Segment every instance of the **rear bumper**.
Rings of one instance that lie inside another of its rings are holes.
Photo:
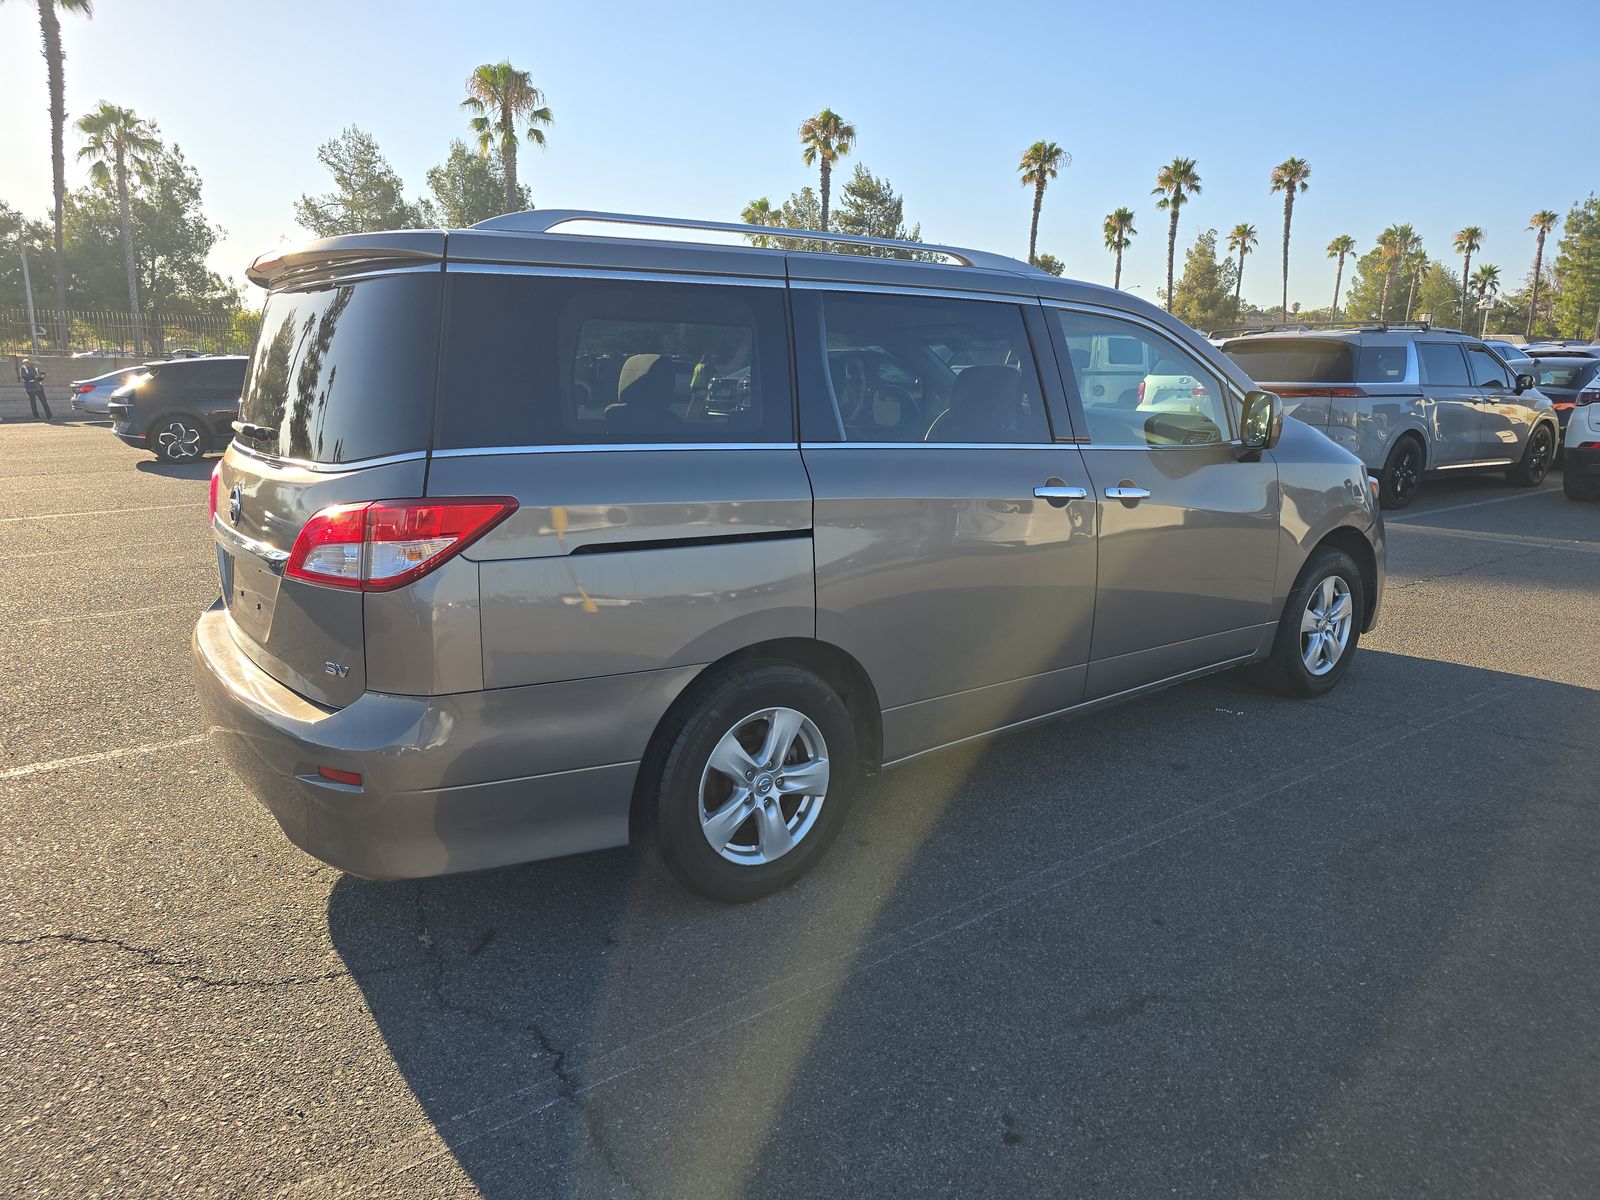
[[[1591,479],[1600,479],[1600,448],[1580,448],[1568,446],[1564,452],[1564,471],[1581,475]]]
[[[693,673],[691,668],[426,698],[367,692],[346,708],[331,710],[312,703],[271,678],[246,656],[235,641],[220,600],[198,622],[191,642],[198,685],[210,733],[229,762],[298,847],[337,868],[375,879],[413,878],[481,869],[621,845],[627,841],[632,792],[639,759],[660,715]],[[317,776],[320,765],[361,774],[361,786],[340,784]]]

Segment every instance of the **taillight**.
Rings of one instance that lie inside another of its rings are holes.
[[[1365,397],[1368,393],[1362,387],[1340,386],[1317,386],[1271,385],[1271,390],[1281,397],[1313,397],[1358,398]]]
[[[388,500],[335,506],[319,511],[308,520],[297,537],[284,570],[286,576],[321,585],[368,591],[385,591],[399,588],[425,575],[483,536],[517,509],[517,502],[509,496],[415,500]]]
[[[1574,403],[1577,406],[1584,406],[1596,403],[1600,403],[1600,388],[1582,391],[1576,397]]]
[[[1136,389],[1138,402],[1142,403],[1145,397],[1146,391],[1146,379],[1141,379],[1138,384]]]
[[[219,460],[210,476],[209,489],[209,519],[214,521],[218,510],[218,498],[220,483],[221,460]]]
[[[93,391],[93,385],[82,384],[75,387],[75,393],[79,395]]]

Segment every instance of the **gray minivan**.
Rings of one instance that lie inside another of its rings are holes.
[[[962,249],[813,233],[853,254],[550,232],[562,223],[606,221],[785,237],[783,230],[545,210],[498,217],[470,229],[337,236],[256,260],[249,275],[269,293],[233,439],[210,484],[221,598],[198,622],[192,644],[209,723],[231,762],[301,848],[357,875],[393,879],[485,868],[643,841],[693,890],[727,901],[767,894],[807,870],[837,834],[862,775],[958,742],[1118,701],[1220,669],[1254,662],[1289,695],[1318,696],[1339,682],[1378,613],[1384,578],[1383,524],[1362,463],[1317,432],[1282,420],[1280,405],[1193,331],[1127,293],[1054,278],[1012,259]]]

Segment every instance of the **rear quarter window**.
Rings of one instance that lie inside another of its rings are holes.
[[[1295,338],[1278,340],[1253,339],[1232,343],[1224,347],[1224,353],[1255,381],[1263,382],[1326,383],[1355,383],[1355,358],[1350,344],[1342,341]]]
[[[264,309],[261,329],[245,383],[239,419],[274,430],[271,437],[242,440],[253,449],[297,460],[333,464],[427,450],[434,392],[441,277],[439,272],[397,274],[271,294]]]

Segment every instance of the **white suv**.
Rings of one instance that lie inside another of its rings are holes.
[[[1595,376],[1585,389],[1577,394],[1565,434],[1563,488],[1568,499],[1589,500],[1600,498],[1600,376]]]

